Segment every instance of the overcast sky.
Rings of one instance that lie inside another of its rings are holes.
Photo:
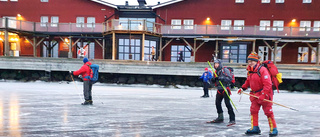
[[[137,0],[104,0],[104,1],[117,5],[125,5],[125,1],[128,1],[129,3],[129,5],[138,5],[138,4]],[[146,0],[147,5],[156,5],[158,2],[162,3],[167,1],[171,1],[169,0]]]

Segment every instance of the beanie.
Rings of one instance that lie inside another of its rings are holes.
[[[84,58],[83,61],[83,63],[85,63],[89,61],[88,58]]]
[[[248,60],[250,60],[258,62],[259,61],[259,57],[257,53],[253,52],[250,54],[249,55],[247,59]]]
[[[208,70],[208,68],[205,68],[205,70]]]

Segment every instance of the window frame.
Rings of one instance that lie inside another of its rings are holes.
[[[235,3],[244,3],[244,0],[235,0]]]
[[[170,28],[175,29],[181,29],[181,22],[182,23],[181,19],[171,19],[171,25],[172,27]],[[178,23],[179,21],[180,23],[180,24]]]
[[[261,3],[270,3],[270,0],[261,0]]]
[[[310,31],[311,29],[311,23],[313,22],[309,21],[303,20],[301,21],[300,22],[300,27],[299,31]],[[304,28],[307,27],[307,29]],[[305,23],[302,23],[303,22]],[[307,24],[306,25],[306,23],[307,23]],[[303,26],[303,24],[304,24],[304,25]]]
[[[194,27],[193,26],[194,25],[194,20],[193,19],[184,19],[183,22],[184,23],[184,29],[189,30],[193,29]],[[188,22],[186,23],[186,21]],[[190,22],[192,22],[191,24]],[[189,23],[190,23],[190,24]]]
[[[49,0],[40,0],[40,2],[49,2]]]
[[[81,26],[82,28],[85,27],[85,17],[76,17],[76,27],[80,28]],[[83,19],[81,20],[78,19]]]
[[[234,20],[234,26],[236,26],[232,29],[237,30],[243,30],[245,25],[245,20]],[[242,23],[244,24],[241,25],[237,25],[236,22],[241,22],[239,21],[244,21]]]
[[[309,47],[298,47],[298,56],[297,60],[298,58],[297,63],[308,63],[309,59]],[[303,54],[306,53],[305,55],[306,59],[305,60],[304,56],[302,61],[301,58],[302,60],[301,56],[299,57],[300,52],[303,56]],[[305,48],[306,50],[307,51],[304,50]]]
[[[277,31],[277,27],[278,27],[278,31],[283,31],[284,29],[284,21],[282,20],[273,20],[273,31]],[[275,22],[281,22],[283,23],[281,24],[282,26],[279,26],[278,23],[277,24],[275,27]]]
[[[302,0],[302,3],[307,3],[305,4],[312,3],[312,0]]]
[[[221,30],[230,30],[230,28],[232,25],[232,20],[221,20]],[[227,24],[222,24],[225,22]]]
[[[260,20],[259,26],[260,26],[259,30],[262,31],[269,31],[270,30],[271,22],[270,20]],[[266,24],[262,26],[262,24],[261,26],[262,22],[266,22],[263,24]]]
[[[51,16],[51,25],[49,26],[54,27],[58,27],[59,21],[59,16]],[[58,20],[55,20],[56,19]]]
[[[41,16],[40,19],[40,27],[47,27],[47,25],[49,22],[49,16]],[[44,20],[42,19],[46,18],[46,22],[44,22]]]
[[[320,31],[320,21],[314,21],[313,24],[313,31]],[[317,22],[317,26],[316,24]]]
[[[275,3],[285,3],[285,0],[275,0]]]

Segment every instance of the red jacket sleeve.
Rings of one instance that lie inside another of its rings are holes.
[[[78,76],[79,75],[83,75],[86,71],[86,67],[87,67],[89,66],[84,65],[78,70],[73,72],[73,75]]]

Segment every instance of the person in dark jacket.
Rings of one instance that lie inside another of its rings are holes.
[[[224,121],[223,112],[221,104],[221,103],[224,98],[224,101],[228,110],[229,118],[229,124],[235,124],[235,114],[231,105],[230,100],[223,88],[222,86],[223,85],[227,90],[230,97],[231,94],[230,89],[230,84],[232,80],[232,78],[229,69],[228,69],[225,67],[223,67],[221,61],[218,59],[214,61],[214,68],[215,66],[217,76],[216,76],[212,79],[217,87],[217,91],[216,98],[215,102],[218,115],[218,116],[219,117],[214,120],[207,122],[210,123],[221,123]],[[220,82],[219,82],[220,80],[222,84],[221,86]]]
[[[206,98],[209,97],[208,93],[208,89],[210,85],[210,82],[212,78],[212,76],[211,72],[208,71],[208,68],[205,68],[205,71],[199,79],[202,79],[203,81],[203,85],[204,95],[200,97]]]
[[[179,62],[183,61],[184,62],[183,54],[183,50],[181,48],[180,51],[178,53],[179,57],[178,55],[178,60]]]
[[[83,87],[84,99],[85,99],[84,103],[81,104],[83,105],[91,105],[93,104],[92,97],[92,84],[93,84],[90,80],[90,79],[85,78],[89,76],[90,76],[91,70],[90,68],[91,62],[89,62],[88,58],[84,58],[83,61],[84,65],[78,70],[73,72],[72,74],[75,76],[81,75],[81,76],[83,79]]]

